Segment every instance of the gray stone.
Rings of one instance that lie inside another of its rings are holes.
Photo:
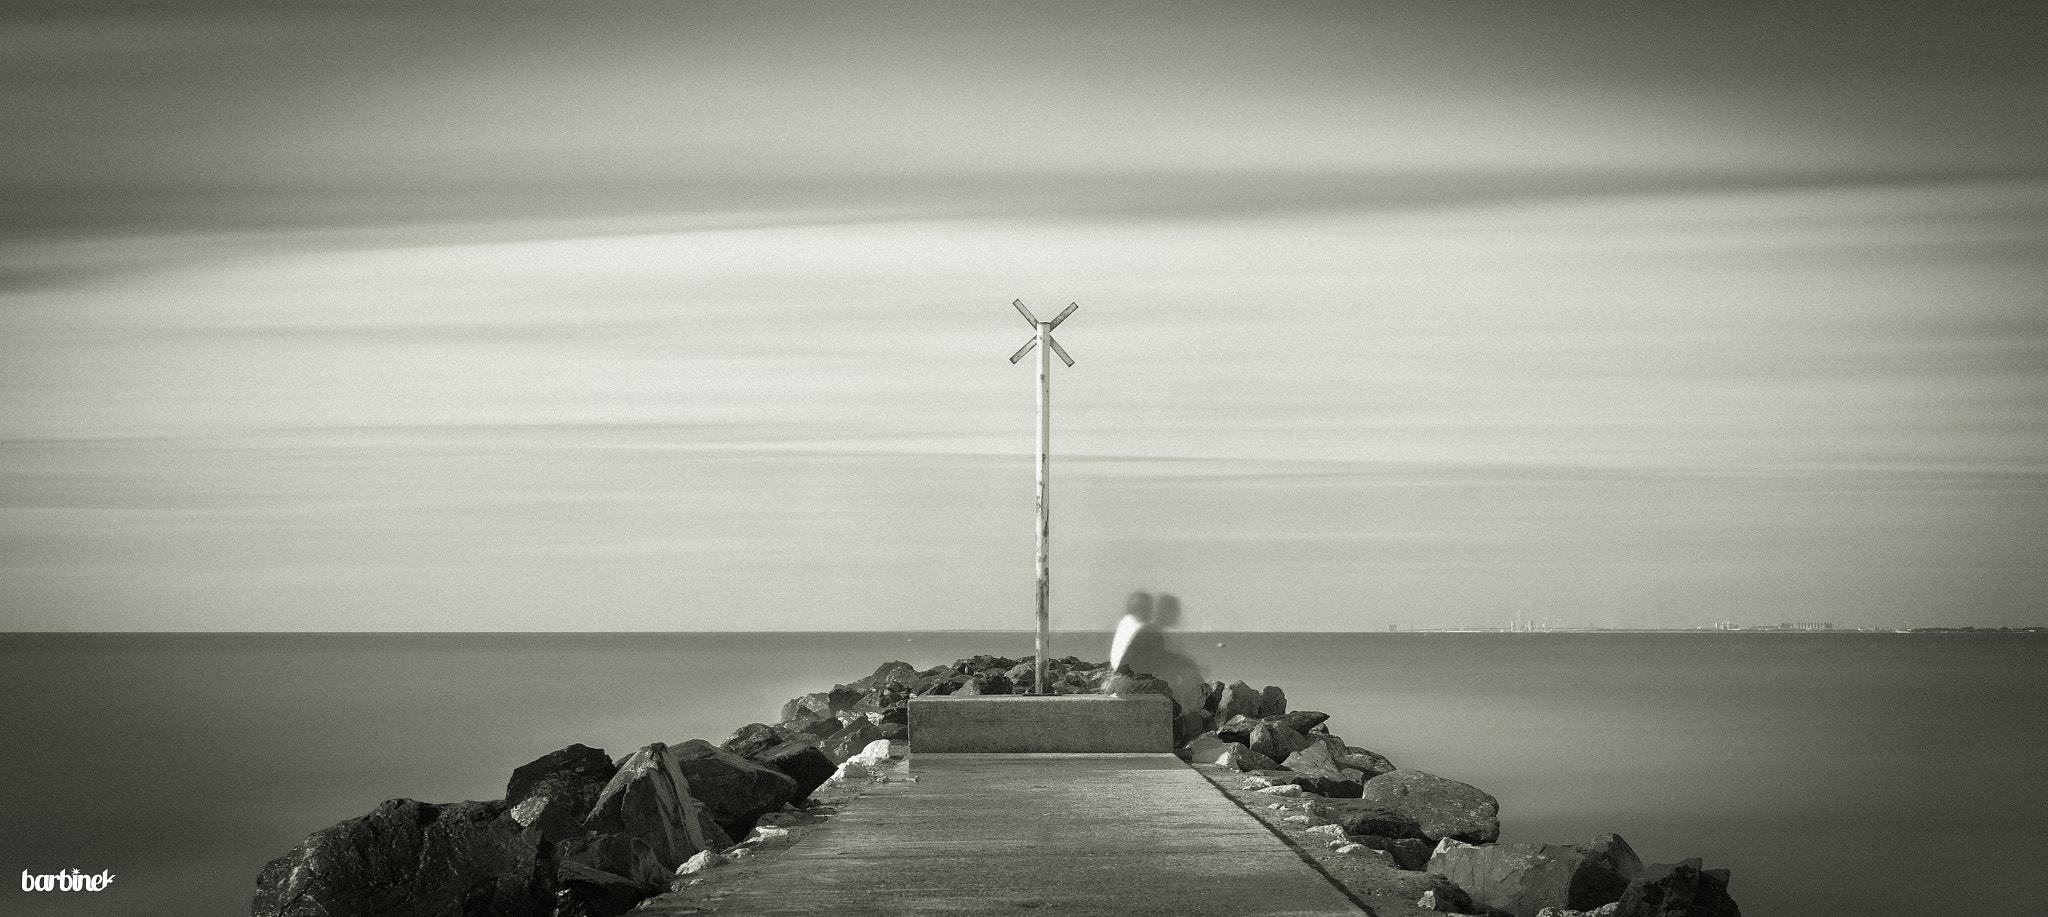
[[[708,810],[712,818],[731,837],[741,837],[751,830],[759,816],[779,809],[798,798],[798,784],[795,779],[775,768],[730,753],[701,740],[690,740],[668,748],[682,775],[687,779],[691,794]]]
[[[560,917],[573,914],[591,917],[620,917],[641,901],[667,889],[666,876],[661,876],[653,886],[571,860],[563,860],[557,866],[558,900],[554,915]]]
[[[1328,714],[1316,711],[1296,711],[1288,712],[1283,710],[1280,714],[1267,713],[1262,717],[1269,722],[1277,722],[1304,734],[1308,734],[1317,727],[1325,724],[1329,718]]]
[[[380,804],[373,812],[317,832],[286,854],[268,863],[258,876],[253,917],[432,917],[500,915],[507,917],[547,917],[554,905],[554,869],[541,853],[539,832],[527,829],[511,818],[503,802],[464,802],[437,806],[400,798]]]
[[[1391,838],[1371,834],[1351,837],[1353,841],[1374,849],[1386,851],[1400,869],[1413,871],[1422,871],[1426,869],[1434,849],[1427,840],[1416,837]]]
[[[1368,779],[1397,770],[1396,766],[1385,757],[1356,746],[1346,746],[1343,754],[1336,756],[1340,766],[1362,771]]]
[[[691,794],[689,784],[664,743],[653,743],[633,753],[625,760],[584,821],[585,829],[597,834],[625,834],[646,841],[663,867],[672,870],[700,850],[729,846],[732,840]]]
[[[1676,864],[1655,864],[1645,867],[1640,875],[1631,881],[1619,900],[1614,917],[1740,917],[1740,910],[1727,892],[1731,874],[1726,869],[1702,870],[1702,860],[1693,857]]]
[[[1303,734],[1284,725],[1266,722],[1262,722],[1252,730],[1246,743],[1251,749],[1276,761],[1285,761],[1288,757],[1312,744]]]
[[[1283,767],[1301,774],[1328,777],[1334,779],[1343,779],[1343,768],[1331,754],[1326,745],[1313,742],[1305,747],[1289,755],[1282,760]]]
[[[801,804],[834,773],[837,764],[818,747],[802,741],[790,741],[759,753],[751,758],[757,762],[772,767],[794,779],[796,785],[791,804]]]
[[[584,870],[598,872],[617,877],[632,885],[646,889],[644,897],[658,892],[672,872],[672,868],[663,864],[651,845],[641,838],[622,833],[577,836],[560,842],[556,848],[556,855],[560,865],[574,864]],[[603,883],[608,896],[619,889],[611,883]]]
[[[1240,680],[1225,687],[1220,695],[1215,716],[1216,721],[1226,723],[1236,716],[1242,716],[1257,719],[1264,695]]]
[[[505,802],[512,818],[522,826],[537,829],[545,841],[553,842],[580,833],[583,820],[617,769],[603,750],[572,744],[519,767],[511,774],[505,793]]]
[[[1343,826],[1347,834],[1395,839],[1411,838],[1428,842],[1420,825],[1408,814],[1389,807],[1361,801],[1347,800],[1327,804],[1332,812],[1332,819]]]
[[[1265,756],[1238,743],[1228,743],[1228,746],[1215,762],[1242,771],[1268,771],[1278,769],[1278,764]]]
[[[1365,783],[1361,798],[1365,803],[1385,807],[1399,813],[1420,826],[1424,836],[1433,841],[1449,837],[1470,844],[1490,844],[1499,838],[1498,803],[1494,798],[1470,785],[1414,770],[1397,770],[1371,778]]]
[[[820,748],[835,765],[860,752],[869,743],[882,738],[879,728],[863,718],[833,734],[821,744]]]
[[[751,757],[759,752],[795,738],[798,733],[791,729],[759,723],[753,723],[739,728],[720,744],[721,749],[743,757]]]
[[[1276,717],[1287,713],[1287,700],[1284,690],[1276,686],[1266,686],[1261,692],[1261,697],[1258,716],[1268,718]],[[1312,723],[1307,727],[1293,727],[1300,731],[1305,731],[1317,724]]]
[[[1546,907],[1587,910],[1618,901],[1641,865],[1624,840],[1611,834],[1578,846],[1519,844],[1475,846],[1448,839],[1442,842],[1428,861],[1427,870],[1444,875],[1466,890],[1476,902],[1521,917],[1534,917]]]

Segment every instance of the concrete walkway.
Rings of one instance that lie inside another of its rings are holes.
[[[1204,915],[1313,917],[1366,914],[1298,854],[1177,758],[1166,754],[913,754],[910,764],[917,781],[875,785],[841,814],[722,898],[714,912],[723,915],[1047,915],[1051,917],[1200,917]]]

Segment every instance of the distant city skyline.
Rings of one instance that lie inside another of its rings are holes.
[[[1828,621],[1845,628],[2048,625],[2048,70],[2048,12],[2036,4],[1113,4],[518,5],[482,11],[388,3],[336,5],[12,3],[0,20],[0,437],[0,630],[1029,630],[1034,609],[1032,372],[1006,363],[1020,332],[1010,301],[1084,309],[1060,335],[1079,363],[1054,383],[1053,628],[1109,630],[1133,589],[1176,593],[1186,630],[1363,630],[1521,617],[1679,627],[1722,621]]]

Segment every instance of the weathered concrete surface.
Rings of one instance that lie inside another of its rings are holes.
[[[1111,753],[1172,752],[1172,699],[1154,693],[1119,697],[1078,694],[1074,695],[956,695],[915,697],[908,701],[909,736],[919,753]]]
[[[1297,853],[1181,761],[1168,754],[933,754],[918,750],[910,761],[915,783],[897,781],[872,787],[854,805],[742,882],[699,896],[687,890],[647,902],[635,917],[707,913],[761,915],[1058,915],[1062,917],[1316,917],[1366,914]]]

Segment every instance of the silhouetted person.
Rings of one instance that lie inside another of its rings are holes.
[[[1126,614],[1119,624],[1111,647],[1111,664],[1117,674],[1146,674],[1165,681],[1172,688],[1172,695],[1184,711],[1200,705],[1204,691],[1204,676],[1199,667],[1188,657],[1178,652],[1167,629],[1177,623],[1180,615],[1179,599],[1169,594],[1162,594],[1155,600],[1148,592],[1133,592],[1127,601]]]

